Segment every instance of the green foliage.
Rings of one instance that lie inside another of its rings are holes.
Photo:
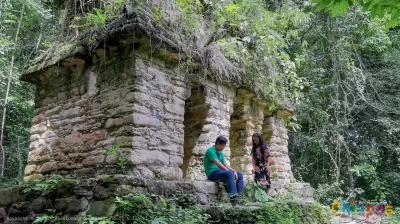
[[[108,156],[112,156],[116,157],[116,162],[119,167],[123,170],[126,170],[127,168],[128,160],[122,156],[120,149],[120,145],[118,144],[116,144],[108,149],[107,154]]]
[[[119,220],[119,223],[147,223],[177,223],[191,223],[196,224],[205,223],[209,219],[208,215],[204,214],[199,210],[195,209],[188,209],[179,205],[186,205],[189,198],[194,198],[187,195],[182,195],[185,197],[174,197],[170,199],[159,198],[154,202],[144,195],[137,195],[129,194],[121,197],[116,197],[117,208],[110,220]]]
[[[313,219],[312,223],[328,224],[332,223],[331,218],[332,213],[331,212],[328,208],[324,207],[320,204],[316,203],[311,203],[307,208],[309,216]]]
[[[7,188],[9,187],[21,185],[23,181],[21,178],[0,178],[0,189],[3,188]]]
[[[75,15],[74,19],[71,23],[70,27],[77,30],[75,31],[77,32],[89,33],[89,47],[93,48],[97,46],[99,42],[103,39],[106,34],[107,23],[120,16],[121,10],[127,0],[100,0],[100,8],[93,7],[90,12],[86,12],[82,9],[80,9],[80,12]]]
[[[10,70],[12,54],[16,57],[12,72],[12,78],[10,96],[7,106],[7,112],[6,116],[4,142],[6,162],[5,177],[11,178],[22,177],[27,157],[27,149],[29,145],[30,127],[33,115],[34,107],[33,96],[34,98],[34,90],[33,86],[18,79],[27,63],[31,59],[38,53],[46,49],[44,43],[53,41],[55,36],[57,35],[55,18],[52,14],[50,10],[45,9],[39,1],[22,0],[20,1],[3,1],[0,10],[0,101],[1,109],[5,98],[7,81]],[[16,50],[12,51],[16,37],[18,25],[18,21],[21,14],[23,15],[16,45]],[[23,12],[21,6],[25,4]],[[0,111],[0,117],[2,117],[2,109]],[[0,162],[2,156],[0,153]]]
[[[59,223],[59,216],[54,214],[54,212],[51,214],[44,214],[36,217],[34,221],[32,222],[35,224],[54,224]]]
[[[265,7],[264,0],[253,1],[241,0],[224,6],[216,4],[215,8],[217,20],[215,24],[216,28],[223,30],[228,34],[225,37],[218,40],[218,46],[238,67],[242,69],[244,85],[251,89],[263,97],[268,99],[276,105],[293,106],[299,102],[300,98],[299,91],[303,86],[304,80],[298,77],[296,71],[296,61],[287,53],[287,49],[292,40],[298,38],[300,28],[310,21],[309,15],[301,10],[288,4],[281,8],[279,12],[268,11]]]
[[[42,180],[35,179],[34,181],[26,183],[23,190],[23,193],[27,195],[33,195],[31,194],[45,196],[55,192],[56,188],[57,190],[57,185],[62,178],[61,176],[55,175],[48,178],[46,178]]]
[[[400,1],[396,0],[397,1],[377,0],[352,1],[344,0],[337,1],[329,0],[315,0],[312,2],[319,3],[318,10],[330,10],[333,17],[339,14],[343,16],[354,3],[358,5],[366,12],[370,12],[371,18],[379,17],[383,18],[386,17],[390,17],[390,20],[387,21],[389,27],[394,27],[400,24]]]
[[[298,69],[298,75],[308,80],[308,85],[302,90],[304,97],[303,102],[297,109],[297,123],[301,127],[298,132],[291,134],[289,146],[293,170],[296,178],[309,182],[317,189],[316,196],[320,202],[328,204],[336,199],[375,200],[379,201],[384,200],[398,203],[398,194],[392,191],[397,185],[397,175],[390,173],[399,168],[398,151],[398,100],[396,96],[399,84],[396,78],[399,74],[397,69],[399,58],[398,49],[398,31],[386,31],[384,21],[376,20],[371,21],[368,15],[356,6],[342,17],[331,18],[325,13],[315,13],[309,31],[304,33],[304,40],[314,44],[292,54],[303,55],[301,65]]]
[[[344,193],[339,182],[335,182],[331,184],[326,183],[320,184],[319,184],[317,189],[316,189],[314,194],[314,198],[321,203],[328,204],[328,205],[335,201],[342,200],[343,198]]]
[[[248,200],[254,202],[264,202],[273,201],[273,200],[270,196],[269,197],[265,191],[265,189],[261,184],[254,182],[250,182],[246,185],[244,194],[247,199]]]
[[[188,32],[182,34],[182,38],[190,37],[198,28],[200,24],[199,22],[200,16],[203,10],[203,5],[200,0],[175,0],[176,4],[180,7],[183,12],[183,16],[182,16],[178,19],[180,20],[182,25],[183,25],[188,29],[184,32]]]
[[[176,204],[177,206],[184,207],[188,207],[196,205],[197,201],[197,197],[195,195],[191,194],[187,194],[179,192],[176,192],[173,196],[168,199],[168,202]]]
[[[260,224],[267,223],[291,224],[298,223],[302,223],[301,216],[301,209],[300,205],[296,204],[286,205],[288,204],[277,204],[275,205],[267,205],[260,209],[253,209],[243,208],[231,209],[226,212],[225,215],[224,223],[236,224],[249,223],[256,223]]]

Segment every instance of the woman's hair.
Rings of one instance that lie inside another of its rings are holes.
[[[252,136],[252,140],[253,146],[252,151],[253,159],[256,160],[256,151],[257,147],[260,147],[260,151],[262,156],[262,161],[264,164],[265,156],[265,151],[267,150],[267,146],[264,142],[260,134],[258,133],[254,133]],[[254,137],[258,138],[259,142],[259,144],[257,145],[255,145],[253,139]]]

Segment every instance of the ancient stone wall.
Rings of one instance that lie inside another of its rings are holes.
[[[260,132],[270,148],[273,159],[271,169],[273,184],[272,195],[293,191],[300,195],[310,196],[309,190],[305,194],[301,185],[292,186],[295,181],[291,172],[290,162],[287,152],[287,132],[284,119],[291,114],[280,110],[272,112],[268,110],[268,103],[246,90],[238,89],[215,83],[208,79],[196,79],[184,73],[177,65],[134,49],[135,43],[122,47],[111,47],[97,50],[90,58],[81,59],[77,58],[65,60],[58,65],[32,75],[28,78],[37,86],[35,102],[36,106],[31,133],[31,141],[25,180],[33,180],[49,173],[70,174],[84,178],[94,177],[105,174],[126,174],[136,178],[145,179],[174,180],[206,180],[203,165],[204,152],[213,145],[217,136],[222,135],[229,139],[228,145],[224,151],[225,157],[232,167],[242,172],[247,180],[253,180],[251,159],[252,133]],[[115,148],[119,152],[109,153]]]
[[[184,75],[177,70],[163,68],[163,63],[156,64],[122,52],[113,52],[112,48],[106,57],[104,52],[100,50],[94,55],[91,63],[80,59],[74,59],[58,67],[53,67],[35,77],[35,82],[37,89],[35,100],[36,107],[31,132],[31,141],[28,162],[25,172],[26,180],[33,179],[50,172],[71,173],[84,177],[89,177],[107,173],[122,173],[122,168],[115,165],[121,155],[130,167],[127,172],[134,176],[177,180],[183,177],[180,167],[183,163],[184,102],[190,91],[186,84]],[[119,145],[119,155],[108,155],[108,150],[115,145]]]
[[[77,180],[71,179],[62,179],[57,181],[55,186],[47,191],[45,196],[39,192],[31,191],[27,192],[25,188],[21,187],[15,187],[0,189],[0,223],[32,223],[39,215],[48,214],[50,210],[55,214],[62,214],[61,223],[84,223],[83,217],[90,217],[109,218],[117,208],[116,196],[125,196],[129,194],[144,194],[151,198],[161,196],[166,198],[183,196],[186,194],[191,194],[196,195],[197,203],[202,204],[208,204],[219,197],[217,183],[200,181],[180,181],[148,180],[133,177],[130,175],[100,175],[95,178]]]

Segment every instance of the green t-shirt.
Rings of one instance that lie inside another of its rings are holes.
[[[218,159],[221,163],[225,163],[225,159],[223,153],[221,152],[217,152],[214,145],[213,147],[208,148],[205,154],[204,159],[204,169],[207,177],[209,176],[211,172],[215,170],[219,170],[219,168],[212,160]]]

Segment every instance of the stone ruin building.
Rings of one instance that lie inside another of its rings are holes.
[[[217,136],[224,135],[229,141],[224,153],[231,166],[244,174],[247,180],[251,180],[251,137],[254,132],[260,132],[269,147],[272,155],[272,184],[271,195],[292,191],[298,196],[312,200],[312,189],[309,184],[297,183],[292,174],[290,160],[288,154],[288,137],[285,119],[293,113],[283,108],[269,111],[269,102],[258,97],[250,90],[234,84],[215,79],[213,70],[205,67],[200,63],[193,63],[190,73],[180,65],[181,52],[160,38],[150,35],[145,28],[138,26],[129,29],[125,27],[110,34],[97,48],[89,50],[83,44],[61,45],[57,47],[53,55],[41,58],[31,65],[21,79],[34,84],[36,88],[34,117],[32,123],[28,162],[25,171],[25,181],[41,178],[48,174],[74,175],[80,178],[97,179],[109,174],[126,181],[119,182],[121,191],[166,195],[178,190],[195,192],[200,203],[207,203],[215,199],[217,192],[216,184],[206,180],[203,170],[203,156],[207,148],[213,145]],[[118,154],[110,154],[109,150],[119,144]],[[122,157],[123,166],[118,165]]]

